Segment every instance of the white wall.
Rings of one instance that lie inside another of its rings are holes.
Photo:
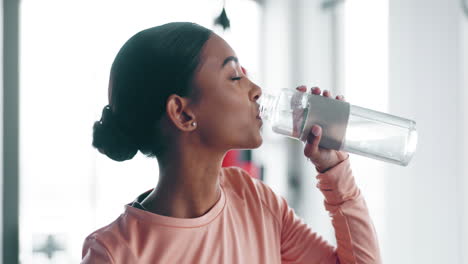
[[[464,136],[461,150],[462,150],[460,157],[462,161],[462,169],[460,185],[461,187],[460,192],[460,199],[462,208],[461,226],[461,240],[462,263],[468,263],[468,163],[466,162],[468,159],[468,154],[466,150],[468,149],[468,136]],[[465,102],[468,102],[468,27],[468,14],[462,14],[460,22],[461,26],[459,31],[462,37],[460,49],[463,58],[461,62],[462,71],[461,78],[462,84],[460,97],[458,103],[463,107],[462,110],[463,129],[461,131],[460,135],[468,135],[468,104]]]
[[[461,130],[466,121],[462,116],[462,106],[467,100],[459,100],[463,89],[461,81],[461,38],[460,21],[461,17],[459,0],[391,0],[389,8],[390,26],[389,45],[389,111],[397,115],[404,113],[416,119],[419,135],[418,149],[409,167],[389,167],[389,173],[386,178],[386,227],[387,234],[383,251],[385,263],[461,263],[461,218],[463,207],[458,193],[468,191],[461,186],[461,181],[465,176],[462,170],[463,159],[461,155],[463,150],[461,140],[465,137]]]
[[[3,141],[3,92],[4,88],[3,83],[3,29],[3,19],[4,21],[3,10],[4,10],[3,3],[4,1],[1,2],[0,23],[0,88],[1,86],[0,95],[0,107],[1,111],[0,134],[0,148],[2,151],[4,146]],[[0,241],[0,264],[4,263],[3,262],[3,207],[0,203],[0,234],[2,239]],[[0,186],[2,186],[0,189],[0,197],[3,197],[3,161],[4,161],[3,154],[3,150],[0,154]]]

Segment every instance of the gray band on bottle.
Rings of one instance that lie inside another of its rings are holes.
[[[316,124],[322,127],[322,137],[319,145],[324,148],[338,150],[340,150],[343,146],[350,113],[350,104],[347,102],[312,94],[309,97],[308,109],[309,108],[304,128],[302,132],[301,139],[305,143],[313,125]]]

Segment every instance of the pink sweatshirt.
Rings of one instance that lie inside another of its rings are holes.
[[[176,218],[159,215],[133,207],[129,204],[125,206],[125,211],[112,223],[90,234],[85,240],[82,253],[82,263],[262,263],[381,263],[377,237],[364,199],[354,181],[348,158],[328,171],[317,175],[318,182],[317,186],[325,196],[325,207],[331,216],[337,242],[337,248],[331,245],[304,223],[288,205],[284,198],[274,193],[267,185],[249,176],[247,172],[235,167],[223,168],[220,178],[222,192],[219,201],[204,215],[197,218]],[[139,196],[135,202],[142,201],[151,190]]]

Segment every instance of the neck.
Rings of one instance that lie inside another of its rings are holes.
[[[199,147],[191,149],[188,147],[184,147],[183,151],[179,151],[170,153],[163,159],[158,159],[159,163],[159,181],[156,187],[142,203],[145,208],[154,213],[167,216],[179,218],[193,218],[202,216],[211,209],[218,200],[221,194],[219,179],[222,161],[226,152],[215,152],[207,150],[201,150]]]

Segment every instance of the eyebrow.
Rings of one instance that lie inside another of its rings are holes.
[[[228,62],[233,61],[237,63],[238,63],[238,58],[234,56],[230,56],[226,58],[223,63],[221,68],[223,68]]]

